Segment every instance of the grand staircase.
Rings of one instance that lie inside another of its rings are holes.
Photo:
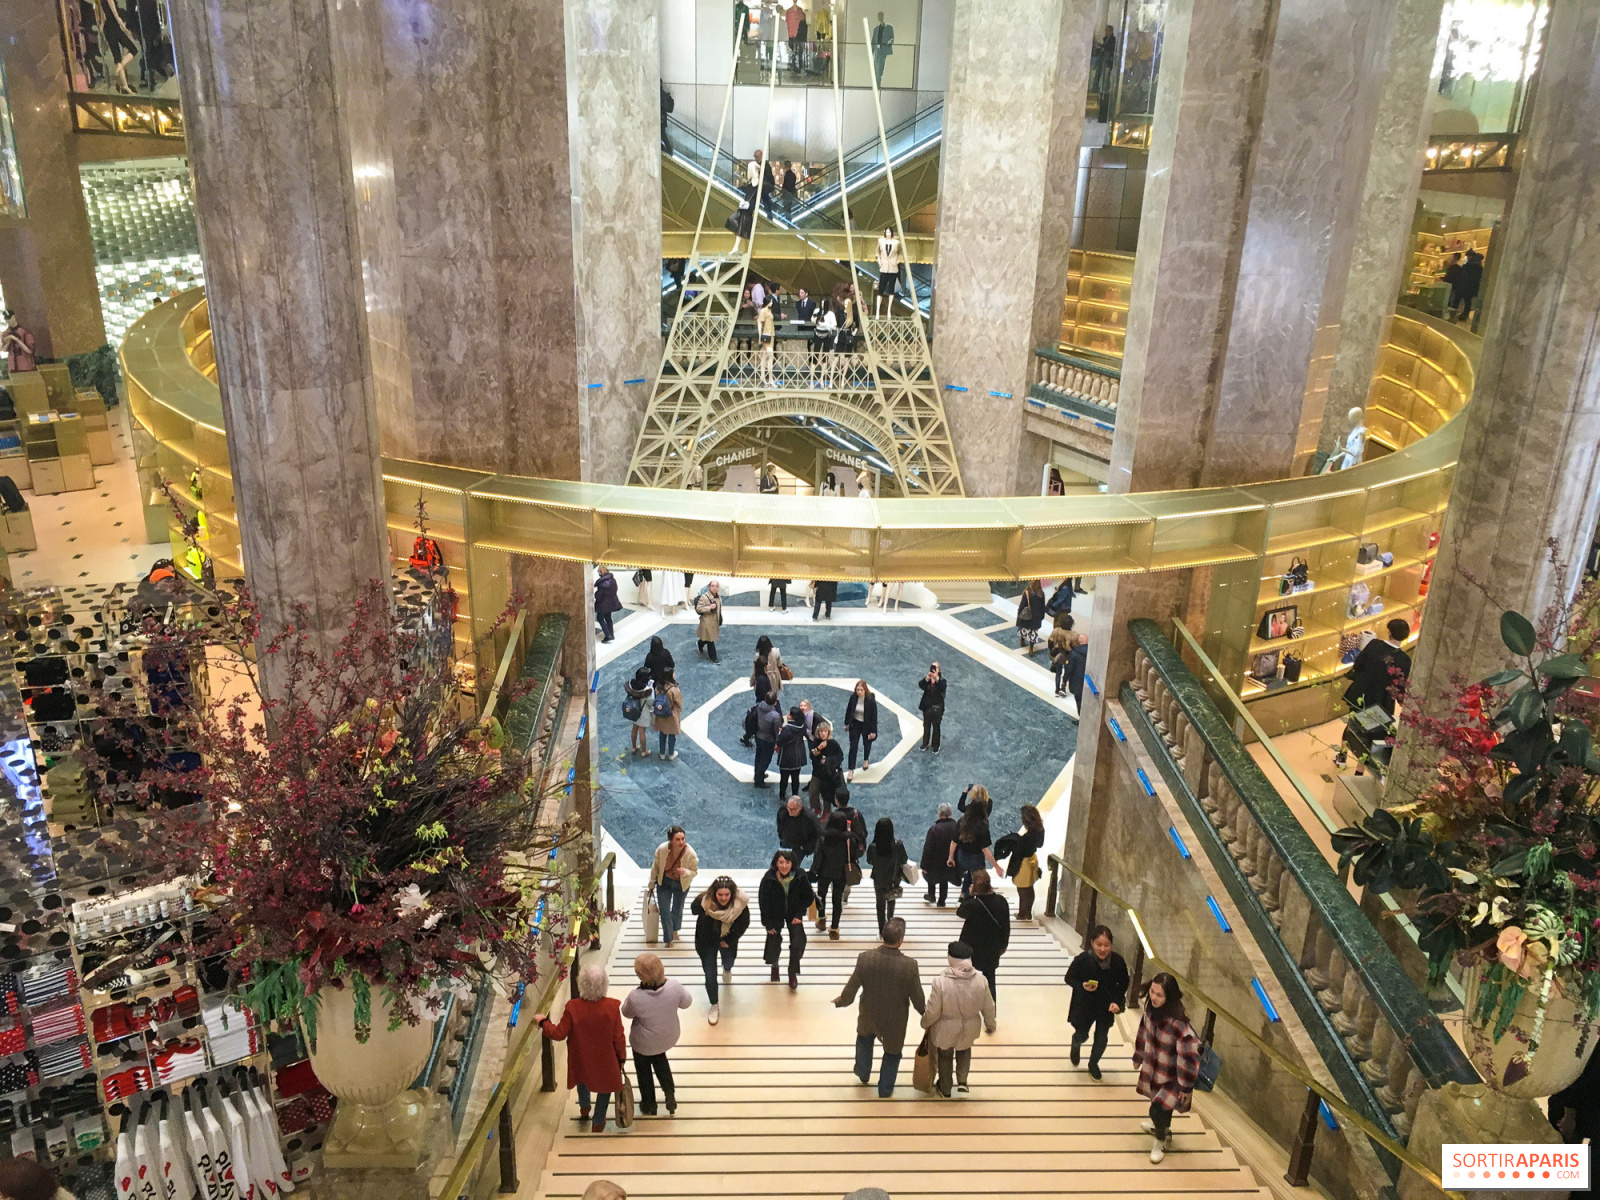
[[[1193,1114],[1176,1118],[1174,1147],[1160,1166],[1148,1163],[1150,1138],[1137,1130],[1148,1104],[1136,1094],[1127,1041],[1115,1030],[1100,1084],[1068,1062],[1067,992],[1061,981],[1069,958],[1037,924],[1016,925],[998,973],[999,1030],[975,1046],[970,1091],[947,1100],[918,1093],[910,1084],[916,1033],[911,1033],[894,1097],[881,1100],[851,1074],[856,1014],[832,1007],[860,952],[878,943],[871,887],[854,888],[837,943],[811,929],[798,992],[768,981],[758,921],[743,940],[732,983],[722,987],[720,1024],[708,1027],[700,968],[690,939],[669,950],[645,945],[642,895],[636,898],[609,965],[613,995],[621,998],[634,985],[631,960],[646,948],[661,953],[670,975],[689,985],[697,1004],[682,1013],[684,1035],[671,1057],[679,1106],[675,1117],[642,1118],[627,1132],[588,1133],[577,1125],[574,1095],[540,1183],[525,1196],[575,1199],[597,1177],[617,1182],[631,1198],[674,1200],[787,1197],[835,1200],[860,1187],[881,1187],[894,1198],[1115,1195],[1232,1197],[1265,1195],[1248,1169]],[[897,912],[909,924],[905,949],[918,960],[925,988],[945,964],[945,947],[960,931],[954,911],[925,905],[919,888],[908,887]],[[730,872],[754,903],[758,871]],[[696,893],[719,873],[703,869],[695,882]]]

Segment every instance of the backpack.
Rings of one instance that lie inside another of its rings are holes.
[[[422,535],[415,539],[409,561],[410,566],[425,573],[432,573],[443,566],[442,554],[436,540]]]
[[[624,698],[622,705],[622,715],[630,722],[638,720],[643,712],[643,698],[629,695]]]
[[[1052,616],[1062,613],[1071,611],[1073,596],[1073,590],[1069,579],[1058,586],[1046,606],[1047,613]]]
[[[652,705],[653,715],[658,718],[669,718],[674,714],[670,695],[664,690],[656,693]]]
[[[755,737],[759,730],[759,723],[756,705],[752,705],[747,711],[743,719],[743,731],[746,737]]]

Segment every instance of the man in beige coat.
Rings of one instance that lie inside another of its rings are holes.
[[[877,1092],[882,1099],[892,1096],[903,1048],[910,1007],[924,1013],[924,995],[916,962],[899,950],[907,928],[902,918],[892,918],[884,924],[883,945],[859,954],[854,970],[841,995],[834,1002],[837,1007],[846,1007],[854,1002],[858,989],[861,993],[857,1027],[855,1073],[864,1085],[870,1083],[874,1039],[882,1043],[883,1054]]]

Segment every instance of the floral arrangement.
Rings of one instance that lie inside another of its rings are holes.
[[[1407,741],[1433,772],[1413,802],[1383,809],[1333,835],[1342,865],[1353,864],[1353,880],[1378,893],[1397,890],[1415,895],[1405,907],[1420,931],[1419,946],[1428,956],[1430,980],[1437,983],[1453,961],[1481,968],[1475,1007],[1468,1015],[1498,1043],[1510,1028],[1526,1045],[1506,1069],[1504,1085],[1525,1077],[1539,1049],[1549,1000],[1555,991],[1571,1000],[1585,1028],[1600,1017],[1600,762],[1594,743],[1596,698],[1579,688],[1600,641],[1591,616],[1600,608],[1600,589],[1587,584],[1570,603],[1551,608],[1537,627],[1523,614],[1504,612],[1499,623],[1502,640],[1514,664],[1480,682],[1457,686],[1451,711],[1441,718],[1406,711]],[[1531,1029],[1514,1029],[1513,1017],[1530,990],[1538,999]]]
[[[198,802],[152,815],[165,829],[165,869],[204,877],[223,937],[201,954],[226,948],[245,1003],[267,1020],[299,1020],[314,1039],[319,995],[327,989],[353,988],[359,1037],[371,1026],[375,987],[388,998],[391,1028],[436,1012],[447,992],[465,993],[490,972],[528,982],[571,942],[580,919],[595,918],[592,890],[571,885],[592,870],[592,843],[576,817],[561,825],[553,817],[565,779],[545,788],[515,756],[500,754],[503,737],[495,721],[459,720],[450,627],[454,601],[441,571],[428,609],[395,612],[385,585],[373,581],[332,650],[302,611],[284,632],[258,643],[259,616],[247,593],[213,606],[231,637],[146,616],[146,674],[178,682],[151,692],[152,713],[168,741],[202,750],[197,769],[156,771],[142,781],[149,794],[180,792]],[[214,698],[205,701],[182,684],[200,657]]]

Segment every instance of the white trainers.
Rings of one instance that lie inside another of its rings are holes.
[[[676,761],[679,757],[678,751],[674,751],[665,757],[667,761]]]
[[[722,982],[725,984],[731,984],[733,981],[733,974],[732,969],[724,968],[722,975]]]
[[[1149,1119],[1140,1120],[1140,1129],[1144,1132],[1153,1136],[1155,1133],[1155,1127],[1153,1121]]]
[[[713,1025],[719,1024],[720,1012],[719,1005],[714,1004],[710,1006],[708,1014],[708,1024]]]
[[[1158,1139],[1154,1139],[1150,1150],[1149,1159],[1152,1164],[1159,1164],[1164,1160],[1165,1154],[1164,1144],[1162,1140]]]

